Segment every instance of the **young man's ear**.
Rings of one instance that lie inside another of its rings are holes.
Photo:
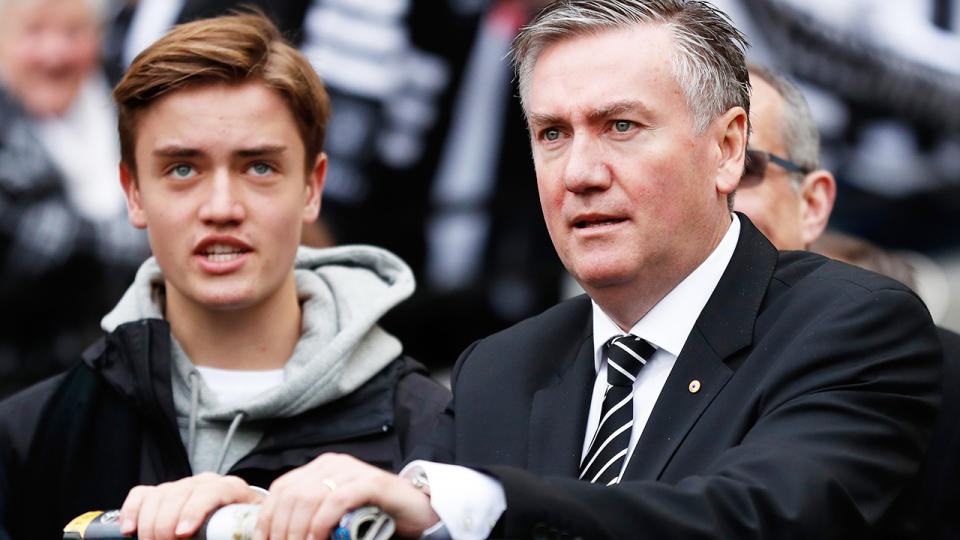
[[[321,152],[317,157],[313,168],[308,174],[306,181],[306,192],[305,205],[303,219],[304,223],[312,223],[318,219],[321,202],[321,195],[325,180],[327,169],[327,157],[325,153]]]
[[[820,169],[805,175],[801,188],[801,194],[802,213],[801,217],[802,237],[805,246],[809,247],[822,234],[826,227],[833,207],[836,195],[836,183],[832,174],[828,171]]]
[[[128,216],[131,223],[136,227],[141,229],[146,228],[147,224],[142,206],[141,197],[136,179],[135,174],[125,162],[121,162],[119,166],[120,180],[126,197]]]
[[[715,120],[715,126],[717,130],[716,139],[718,143],[719,155],[719,167],[716,179],[716,187],[719,193],[728,196],[736,189],[742,175],[748,138],[748,122],[746,112],[740,107],[733,107]]]

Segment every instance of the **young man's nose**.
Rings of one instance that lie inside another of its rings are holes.
[[[232,178],[229,172],[218,169],[209,180],[209,185],[205,199],[200,209],[199,217],[202,221],[220,224],[227,223],[238,223],[244,220],[246,210],[242,195],[242,191],[236,180]]]

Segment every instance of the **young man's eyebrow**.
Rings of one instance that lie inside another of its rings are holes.
[[[254,157],[266,155],[283,154],[287,149],[287,147],[282,145],[264,145],[255,147],[240,149],[234,153],[239,157]]]
[[[172,145],[158,148],[153,153],[155,156],[163,158],[193,158],[205,154],[201,149]],[[241,149],[234,152],[235,155],[241,157],[254,157],[266,155],[280,154],[286,151],[287,147],[283,145],[271,145],[267,145],[257,146]]]
[[[153,154],[158,157],[165,158],[192,158],[202,155],[202,151],[198,149],[173,145],[169,146],[163,146],[153,151]]]

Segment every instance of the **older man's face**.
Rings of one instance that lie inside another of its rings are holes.
[[[782,167],[772,162],[767,165],[763,178],[746,179],[737,191],[734,201],[735,210],[742,212],[765,234],[778,249],[805,249],[802,225],[803,201],[795,180],[789,172]],[[748,143],[751,149],[763,150],[782,157],[790,157],[781,136],[781,127],[783,120],[783,99],[775,89],[759,77],[752,76],[751,81],[752,88],[751,103],[751,122],[753,130]]]
[[[573,38],[550,45],[540,56],[531,79],[528,114],[542,210],[553,244],[568,270],[592,296],[659,288],[664,294],[705,259],[730,225],[725,195],[738,180],[739,170],[731,175],[719,171],[725,159],[723,144],[724,130],[714,121],[702,135],[695,131],[694,120],[670,65],[675,46],[670,33],[660,26],[642,25]]]
[[[74,101],[82,83],[97,64],[99,45],[99,27],[89,0],[43,0],[39,1],[9,0],[0,16],[0,81],[18,100],[30,114],[40,117],[63,114]]]

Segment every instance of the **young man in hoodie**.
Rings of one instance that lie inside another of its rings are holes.
[[[239,490],[268,485],[274,478],[324,452],[345,452],[392,470],[429,429],[448,398],[447,391],[424,376],[422,367],[401,356],[401,343],[376,325],[378,318],[413,292],[413,276],[403,262],[388,252],[370,247],[343,247],[320,250],[299,247],[302,226],[317,219],[326,167],[322,146],[330,106],[323,86],[307,61],[283,41],[275,27],[262,16],[245,14],[180,25],[140,55],[115,89],[122,154],[120,173],[132,225],[147,230],[154,256],[142,265],[132,286],[102,324],[108,334],[84,354],[83,361],[70,372],[29,389],[0,405],[0,450],[3,467],[0,507],[7,510],[2,522],[14,538],[55,538],[68,519],[87,510],[120,507],[133,486],[163,484],[163,488],[140,488],[131,494],[147,516],[158,504],[158,493],[189,507],[191,487],[206,482],[229,482]],[[173,531],[159,515],[157,532],[141,530],[141,538],[161,538]]]

